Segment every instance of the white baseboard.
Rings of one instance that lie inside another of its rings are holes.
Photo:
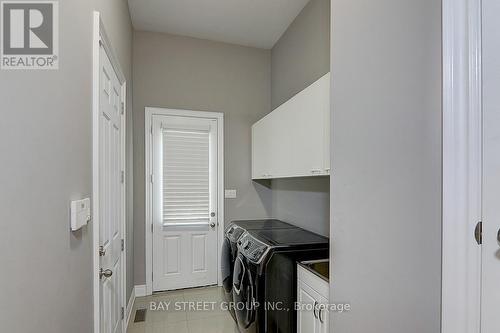
[[[135,297],[142,297],[146,296],[146,285],[136,285],[135,288]]]
[[[133,308],[135,302],[136,294],[136,289],[135,286],[132,290],[131,295],[128,302],[126,312],[126,329],[128,329],[128,328],[132,314]]]

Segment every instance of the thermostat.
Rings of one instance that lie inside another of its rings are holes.
[[[91,219],[90,202],[90,198],[84,198],[86,199],[71,201],[71,230],[76,231],[88,224]]]

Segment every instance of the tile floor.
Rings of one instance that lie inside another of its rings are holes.
[[[146,297],[136,298],[127,333],[168,333],[172,332],[177,333],[238,333],[237,326],[228,311],[221,309],[221,303],[223,299],[221,287],[207,287],[167,292]],[[147,310],[145,322],[134,323],[135,311],[142,308],[146,308]],[[201,307],[203,303],[209,309],[204,311]],[[200,307],[194,310],[193,306]],[[157,311],[150,310],[156,307]],[[163,308],[159,305],[162,304]]]

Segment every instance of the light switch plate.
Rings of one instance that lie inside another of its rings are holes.
[[[225,198],[229,199],[233,199],[237,197],[237,193],[236,189],[226,189],[225,192]]]
[[[91,217],[90,202],[90,198],[84,198],[86,199],[71,201],[71,230],[76,231],[86,225],[90,221]]]

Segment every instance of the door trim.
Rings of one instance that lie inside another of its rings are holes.
[[[480,320],[481,246],[477,244],[474,238],[474,230],[481,217],[482,124],[481,45],[481,0],[443,0],[442,18],[443,22],[443,138],[442,257],[442,333],[480,333]]]
[[[99,212],[99,200],[100,196],[99,189],[99,120],[100,64],[100,46],[103,46],[117,75],[121,85],[123,108],[123,114],[121,118],[122,131],[121,138],[121,159],[122,169],[126,176],[126,112],[127,106],[126,99],[126,80],[116,55],[107,34],[99,12],[94,11],[93,18],[93,35],[92,94],[92,215],[92,230],[93,228],[92,239],[93,277],[94,333],[100,333],[100,298],[99,290],[100,286],[99,275],[100,262],[99,253],[99,225],[100,221]],[[126,226],[127,214],[126,203],[127,178],[125,175],[121,197],[122,207],[122,239],[124,239],[124,249],[121,256],[122,277],[121,281],[122,297],[122,302],[121,306],[126,310],[126,255],[127,251]],[[124,327],[124,321],[122,321],[122,332]]]
[[[178,116],[214,119],[217,120],[218,136],[218,140],[217,173],[218,177],[217,192],[218,225],[217,246],[217,285],[222,286],[221,265],[221,257],[224,227],[224,127],[224,114],[220,112],[196,111],[191,110],[173,109],[153,107],[146,107],[145,110],[145,207],[145,249],[146,263],[145,267],[146,271],[146,295],[152,295],[153,287],[153,281],[152,277],[153,269],[152,247],[153,245],[151,224],[152,226],[152,192],[151,179],[152,169],[151,152],[152,146],[151,133],[152,119],[153,115]]]

